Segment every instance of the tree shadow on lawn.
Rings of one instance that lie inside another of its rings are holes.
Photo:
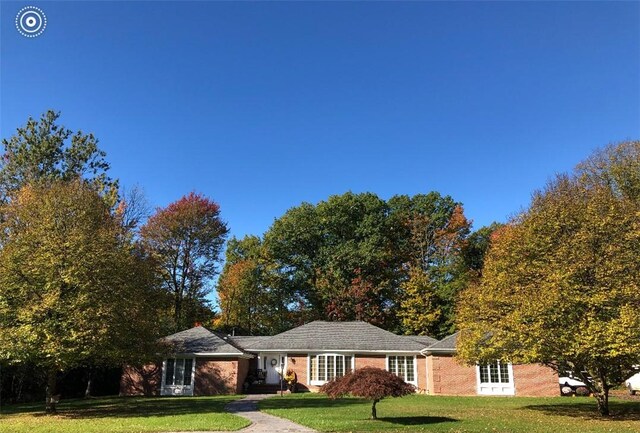
[[[596,401],[590,398],[588,401],[574,402],[574,401],[556,404],[544,404],[523,406],[523,408],[542,412],[547,415],[572,417],[593,420],[618,421],[640,421],[640,401],[618,401],[609,403],[610,417],[602,417],[597,411]]]
[[[328,398],[320,398],[316,397],[312,398],[286,398],[272,397],[259,402],[259,409],[289,409],[322,408],[320,409],[338,408],[350,405],[371,405],[371,401],[369,400],[357,398],[341,398],[333,400]]]
[[[227,413],[223,408],[235,398],[218,398],[214,399],[206,398],[172,397],[157,398],[153,397],[118,397],[113,398],[90,400],[63,400],[58,406],[57,417],[72,419],[121,418],[136,417],[158,417],[197,414],[216,413]],[[48,416],[44,411],[44,405],[30,405],[26,406],[19,406],[3,412],[5,414],[12,414],[29,413],[33,417]]]

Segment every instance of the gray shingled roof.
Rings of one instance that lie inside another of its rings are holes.
[[[184,353],[200,353],[223,354],[236,354],[241,355],[243,352],[214,333],[200,326],[179,332],[163,338],[162,341],[171,345],[175,354]]]
[[[438,342],[438,340],[429,336],[423,335],[405,335],[401,337],[408,339],[413,340],[421,344],[425,347],[430,346]]]
[[[227,339],[233,344],[238,347],[242,349],[246,349],[246,348],[251,346],[264,339],[272,338],[268,336],[228,336]]]
[[[253,351],[270,350],[301,351],[335,350],[356,351],[397,351],[418,352],[425,349],[426,345],[412,339],[397,335],[362,321],[338,322],[315,321],[270,337],[265,338],[246,346],[247,350]]]
[[[456,345],[459,332],[457,332],[448,336],[427,348],[426,351],[452,352],[456,352]]]

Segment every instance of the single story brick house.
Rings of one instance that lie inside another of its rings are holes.
[[[464,366],[454,359],[457,333],[440,341],[427,336],[401,336],[362,321],[342,322],[315,321],[273,336],[226,336],[199,326],[165,337],[164,341],[172,346],[172,355],[153,364],[136,367],[128,366],[124,368],[121,383],[121,395],[207,395],[244,392],[252,384],[279,385],[281,378],[281,372],[291,370],[296,373],[299,390],[317,391],[322,384],[353,369],[371,366],[389,370],[415,386],[420,393],[448,395],[499,395],[554,396],[559,394],[558,378],[551,369],[540,365],[514,365],[497,362],[488,365]]]

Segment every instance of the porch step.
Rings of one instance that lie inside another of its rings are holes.
[[[247,394],[276,394],[280,392],[280,385],[276,384],[254,384],[249,387]],[[282,388],[286,391],[286,386]]]

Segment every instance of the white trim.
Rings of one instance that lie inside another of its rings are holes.
[[[308,385],[321,386],[328,382],[328,380],[311,380],[311,357],[324,356],[340,356],[344,357],[349,356],[351,359],[351,364],[348,369],[352,372],[355,368],[355,354],[351,352],[345,353],[337,353],[337,351],[333,352],[315,352],[307,354],[307,371]],[[345,373],[347,372],[347,365],[343,362]],[[318,364],[316,357],[316,369]]]
[[[322,354],[328,353],[348,355],[349,354],[368,354],[373,353],[378,354],[380,353],[385,354],[389,353],[401,355],[403,354],[412,355],[421,354],[421,351],[391,350],[365,350],[343,349],[326,349],[326,352],[321,349],[312,349],[314,350],[306,349],[268,349],[270,350],[252,349],[248,348],[244,350],[255,352],[270,353],[274,352],[307,354],[311,353]]]
[[[405,382],[414,385],[417,389],[418,385],[418,376],[417,363],[417,359],[416,355],[406,354],[408,355],[398,355],[395,354],[391,355],[387,355],[385,358],[385,370],[390,371],[389,366],[389,356],[402,357],[404,358],[413,357],[413,375],[414,379],[413,381],[409,381],[405,380]]]
[[[456,349],[444,348],[426,348],[419,352],[423,355],[427,356],[433,353],[441,353],[454,354],[456,353]]]
[[[207,357],[235,357],[251,359],[256,356],[252,354],[232,353],[220,353],[212,352],[214,353],[206,352],[198,352],[194,353],[179,354],[184,356]]]
[[[162,396],[191,396],[194,394],[195,382],[196,360],[194,357],[177,356],[169,356],[163,359],[160,391]],[[190,385],[166,385],[166,370],[167,372],[166,364],[168,359],[174,359],[174,375],[173,379],[175,380],[176,361],[180,359],[184,360],[183,363],[190,359],[192,362]]]
[[[480,365],[479,362],[476,366],[476,386],[477,394],[482,395],[515,395],[515,382],[513,372],[513,368],[511,363],[507,363],[507,372],[509,376],[509,382],[481,382],[480,369]],[[501,364],[500,360],[496,361],[498,368],[498,375],[501,376],[500,369]],[[488,372],[489,376],[489,380],[491,380],[490,372]]]

